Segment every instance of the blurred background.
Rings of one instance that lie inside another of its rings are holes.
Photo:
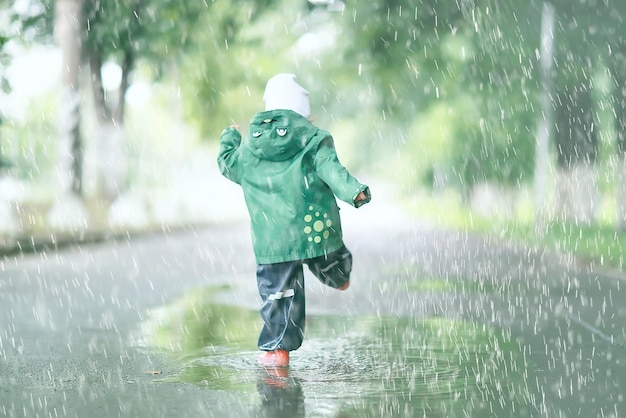
[[[610,245],[620,249],[626,215],[626,2],[619,0],[262,0],[203,0],[182,2],[171,0],[0,0],[0,238],[6,246],[16,237],[79,235],[91,231],[134,231],[246,217],[239,190],[219,175],[215,160],[221,129],[236,122],[245,134],[251,116],[263,109],[262,95],[266,79],[278,72],[292,72],[310,93],[314,123],[333,133],[342,163],[363,180],[373,182],[405,208],[444,227],[465,228],[536,238],[558,233],[581,237],[589,231],[589,247]],[[624,257],[617,255],[614,261],[621,266]]]

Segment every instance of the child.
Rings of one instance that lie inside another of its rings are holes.
[[[324,284],[340,290],[348,289],[353,257],[343,242],[339,211],[335,196],[357,208],[371,200],[369,187],[358,182],[338,161],[331,134],[316,127],[308,120],[310,109],[307,91],[302,88],[293,74],[279,74],[268,80],[264,96],[265,111],[256,114],[250,124],[248,135],[243,140],[235,125],[222,131],[218,163],[221,173],[242,187],[251,222],[252,239],[257,265],[257,283],[262,302],[260,311],[264,324],[258,340],[258,348],[263,352],[258,360],[264,366],[288,366],[289,352],[298,349],[303,341],[305,321],[305,302],[303,264]]]

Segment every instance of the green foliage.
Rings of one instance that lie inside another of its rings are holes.
[[[27,113],[22,120],[13,120],[0,126],[0,160],[9,166],[18,178],[35,183],[48,181],[50,173],[56,160],[56,124],[49,116],[53,114],[54,100],[53,95],[41,98],[33,99],[29,104]]]
[[[585,1],[551,0],[555,7],[558,22],[556,35],[560,37],[558,44],[561,55],[579,55],[589,57],[606,54],[608,45],[624,44],[623,17],[626,12],[626,6],[622,0],[593,0]]]
[[[607,266],[623,269],[626,256],[626,234],[622,231],[616,231],[612,224],[604,224],[591,227],[561,222],[553,222],[546,226],[545,230],[538,235],[532,224],[512,224],[504,225],[502,229],[507,237],[535,244],[539,244],[555,251],[573,254],[582,261],[591,262]]]
[[[0,34],[0,91],[7,93],[10,91],[10,86],[9,82],[7,78],[6,69],[10,62],[10,58],[5,51],[5,47],[11,38],[8,36]]]
[[[516,186],[531,180],[534,166],[534,120],[532,112],[528,112],[524,103],[510,103],[507,109],[497,109],[501,112],[495,114],[491,113],[479,120],[478,125],[471,125],[463,132],[458,132],[455,137],[453,148],[457,150],[453,157],[453,167],[462,184],[470,187],[478,183],[487,182]]]
[[[179,2],[174,0],[84,0],[83,5],[84,56],[95,58],[95,63],[100,65],[108,61],[119,62],[130,73],[141,60],[154,68],[153,74],[158,78],[171,73],[173,68],[178,66],[183,77],[182,83],[189,113],[205,133],[214,128],[213,117],[206,117],[219,111],[224,92],[239,91],[252,77],[241,78],[242,71],[231,71],[245,63],[233,53],[231,47],[239,43],[242,29],[258,20],[263,11],[277,2],[272,0],[256,1],[249,0],[229,1],[224,0]],[[29,13],[14,17],[26,29],[36,32],[40,39],[52,34],[54,0],[30,0]],[[268,35],[263,26],[257,26],[258,33]],[[264,37],[256,35],[254,42],[259,42]],[[247,41],[249,47],[253,41]],[[257,64],[252,63],[250,69]],[[273,58],[270,54],[267,59]]]
[[[413,174],[422,184],[431,187],[434,181],[435,172],[439,170],[449,174],[454,164],[454,155],[449,151],[456,146],[466,146],[467,133],[477,129],[473,126],[478,118],[473,102],[469,96],[464,96],[452,101],[443,101],[431,106],[416,117],[410,126],[409,135],[409,141],[406,146],[405,165],[414,167],[418,171]]]
[[[85,30],[85,39],[84,48],[88,51],[99,51],[104,57],[109,59],[131,53],[157,65],[164,61],[175,59],[193,39],[194,31],[201,29],[196,25],[201,16],[208,13],[208,4],[201,1],[182,2],[170,0],[118,0],[112,1],[88,0],[84,2]]]
[[[461,190],[469,189],[478,182],[489,181],[513,185],[530,181],[534,165],[534,140],[536,120],[535,99],[538,89],[536,77],[536,47],[538,41],[540,8],[537,2],[518,4],[511,2],[484,2],[474,6],[472,2],[382,1],[355,2],[349,13],[345,13],[344,29],[355,33],[355,43],[347,48],[353,58],[367,63],[364,82],[376,84],[382,93],[380,109],[392,115],[393,119],[411,126],[407,142],[407,166],[412,163],[417,166],[415,176],[431,183],[433,170],[440,169],[452,174]]]
[[[439,98],[444,91],[439,87],[450,77],[441,48],[446,38],[455,34],[461,21],[464,10],[470,2],[464,1],[376,0],[378,1],[357,1],[349,5],[348,10],[344,13],[343,28],[351,42],[346,51],[347,59],[355,61],[364,67],[364,78],[367,83],[372,83],[381,93],[381,109],[400,121],[409,119],[431,101]],[[431,95],[423,95],[418,92],[428,92],[431,86],[437,91]]]
[[[245,130],[246,125],[255,113],[263,109],[262,95],[266,79],[276,72],[290,71],[288,52],[297,38],[285,32],[285,21],[290,21],[291,16],[295,19],[301,7],[285,6],[274,11],[271,6],[277,2],[268,1],[261,3],[250,1],[240,1],[240,7],[232,7],[232,1],[218,0],[211,5],[211,12],[204,15],[202,19],[202,26],[207,29],[196,34],[195,45],[180,67],[181,83],[184,93],[187,117],[198,127],[203,138],[217,140],[222,129],[231,124],[238,124]]]
[[[383,157],[393,160],[407,183],[431,182],[435,172],[443,170],[458,188],[466,193],[476,183],[487,181],[514,186],[528,184],[533,177],[536,124],[541,115],[538,103],[540,88],[538,59],[543,1],[487,0],[361,0],[347,1],[344,13],[330,13],[307,2],[230,0],[179,2],[172,0],[85,0],[85,51],[101,53],[105,59],[119,60],[127,53],[136,54],[137,61],[152,68],[152,78],[164,76],[181,87],[186,119],[199,129],[203,138],[217,139],[222,128],[236,122],[244,130],[251,116],[262,107],[263,86],[268,77],[277,72],[294,71],[310,93],[313,112],[322,127],[338,129],[339,142],[351,146],[342,153],[349,165],[374,169]],[[557,13],[554,73],[558,86],[592,79],[604,62],[617,74],[611,81],[619,86],[625,71],[626,42],[621,20],[626,8],[622,0],[554,1]],[[29,8],[23,8],[15,22],[27,40],[37,35],[52,35],[53,0],[31,0]],[[309,56],[294,48],[304,35],[313,37],[334,32],[333,46]],[[619,115],[623,99],[611,102]]]
[[[407,145],[408,155],[402,156],[416,165],[415,175],[422,179],[430,180],[435,166],[454,173],[462,190],[468,190],[476,183],[487,181],[510,185],[529,183],[533,178],[537,119],[542,117],[537,98],[540,91],[538,59],[543,1],[488,1],[477,3],[393,1],[351,2],[345,15],[344,30],[355,35],[353,45],[347,47],[349,59],[364,63],[364,82],[376,85],[382,94],[379,108],[399,121],[406,121],[412,126]],[[589,57],[609,57],[607,49],[622,50],[623,35],[613,23],[603,27],[604,22],[616,22],[616,10],[624,6],[612,1],[571,2],[565,0],[555,2],[557,15],[555,34],[557,81],[561,84],[591,79],[594,73],[592,65],[599,60]],[[445,152],[434,152],[437,146]]]
[[[195,23],[201,15],[207,12],[208,4],[201,1],[179,2],[172,0],[83,0],[83,46],[86,51],[99,51],[106,57],[113,57],[131,51],[149,59],[161,59],[173,56],[192,39],[192,33],[196,29]],[[20,13],[15,12],[12,17],[13,23],[19,26],[20,32],[29,34],[27,41],[52,41],[55,4],[54,0],[29,0],[28,7],[22,7]]]
[[[477,183],[486,181],[516,186],[532,179],[534,164],[534,141],[537,111],[536,95],[538,87],[535,51],[538,39],[540,16],[535,2],[514,5],[501,2],[474,11],[475,32],[471,33],[474,54],[468,66],[468,88],[474,95],[474,105],[479,115],[478,120],[464,134],[456,137],[454,161],[453,166],[462,184],[470,188]]]
[[[2,9],[6,10],[10,21],[9,27],[11,30],[10,37],[24,43],[31,43],[35,42],[52,43],[53,39],[54,11],[54,0],[28,0],[25,2],[19,2],[19,7],[7,7]]]

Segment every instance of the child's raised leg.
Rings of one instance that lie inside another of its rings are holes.
[[[348,288],[350,281],[350,276],[352,269],[352,254],[344,245],[338,250],[323,256],[312,258],[305,261],[311,271],[322,283],[335,289],[344,290]]]

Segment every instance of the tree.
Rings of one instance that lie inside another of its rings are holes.
[[[422,108],[428,101],[437,99],[446,94],[445,86],[451,75],[446,71],[444,54],[442,51],[443,39],[457,32],[465,14],[473,7],[473,1],[469,0],[458,1],[452,0],[376,0],[372,1],[357,1],[348,5],[348,10],[344,14],[344,28],[352,42],[347,46],[346,57],[364,67],[362,72],[365,82],[375,85],[380,93],[379,108],[388,116],[403,120],[410,120],[418,109]],[[420,94],[434,84],[435,87],[431,96]]]
[[[467,188],[485,182],[514,187],[529,183],[533,176],[535,151],[534,147],[535,133],[533,127],[538,114],[536,105],[539,91],[539,72],[535,52],[539,40],[537,36],[541,13],[535,2],[486,1],[474,9],[465,22],[472,45],[472,53],[461,88],[472,95],[477,113],[473,127],[466,135],[458,135],[455,147],[455,167]]]
[[[83,6],[77,18],[68,20],[78,32],[73,38],[67,38],[68,42],[80,43],[81,47],[78,64],[88,62],[90,70],[101,144],[99,177],[102,197],[109,200],[115,199],[125,185],[126,155],[124,151],[124,134],[125,94],[130,84],[130,78],[139,61],[143,61],[155,67],[157,74],[162,73],[169,64],[177,59],[193,38],[191,34],[197,29],[196,24],[208,10],[208,2],[179,2],[171,0],[123,0],[117,1],[81,0]],[[52,33],[53,21],[49,12],[56,9],[55,16],[65,16],[68,8],[80,4],[75,0],[32,0],[26,14],[16,15],[13,20],[19,24],[23,31],[34,33],[33,38],[47,40]],[[102,83],[102,67],[108,62],[117,62],[122,70],[122,80],[116,92],[105,92]],[[75,155],[73,159],[77,170],[82,155]],[[77,128],[67,128],[66,131],[78,132]],[[80,189],[80,180],[72,183]],[[80,147],[73,147],[75,151],[80,152]]]
[[[72,191],[79,195],[82,191],[82,142],[80,130],[80,96],[79,73],[81,54],[81,42],[82,0],[56,0],[55,25],[57,40],[62,52],[62,71],[60,107],[60,121],[58,162],[57,174],[61,182],[62,191]]]
[[[603,53],[606,64],[613,81],[611,101],[614,115],[614,128],[616,142],[617,164],[618,172],[616,190],[617,224],[619,229],[626,230],[626,35],[623,30],[624,24],[623,20],[626,15],[626,5],[623,1],[615,0],[609,0],[603,16],[604,21],[600,29],[605,42],[600,49]]]
[[[545,1],[542,7],[539,58],[541,91],[540,96],[540,109],[541,113],[538,117],[536,151],[534,174],[535,210],[535,229],[539,234],[543,234],[548,216],[547,192],[549,161],[549,150],[553,119],[551,98],[553,94],[553,87],[554,37],[555,13],[553,3]]]
[[[616,148],[618,159],[618,164],[617,168],[618,172],[618,178],[616,194],[617,204],[617,222],[620,229],[626,229],[626,70],[626,51],[617,52],[618,57],[615,57],[615,65],[611,66],[614,81],[613,104],[615,126]]]
[[[554,134],[557,158],[557,209],[562,220],[578,223],[589,224],[595,221],[599,201],[597,162],[599,156],[597,106],[593,98],[594,84],[594,75],[607,65],[615,83],[612,100],[616,114],[620,113],[620,86],[622,77],[619,62],[624,50],[623,16],[626,11],[626,7],[623,2],[610,0],[582,1],[554,0],[557,19],[555,49],[556,92],[553,102],[556,118]],[[624,132],[617,116],[616,121],[617,152],[620,156],[620,130]]]
[[[9,38],[8,34],[1,33],[0,36],[0,91],[5,92],[10,91],[10,85],[7,78],[6,72],[6,68],[10,62],[10,58],[4,49],[6,45],[10,38]],[[0,136],[0,171],[10,166],[10,162],[5,159],[2,151],[2,139]],[[3,122],[3,118],[0,114],[0,126]]]
[[[594,105],[590,81],[583,78],[579,82],[557,85],[554,103],[556,108],[555,114],[556,118],[555,143],[557,158],[557,187],[556,202],[557,215],[562,220],[575,223],[590,224],[594,222],[598,203],[597,176],[596,162],[598,158],[598,143],[597,132],[595,128]]]
[[[56,38],[62,53],[62,67],[59,121],[59,139],[57,154],[56,174],[60,184],[60,192],[47,216],[49,225],[59,229],[68,229],[79,230],[88,227],[89,217],[86,209],[80,197],[82,190],[82,141],[80,127],[80,98],[79,73],[81,57],[81,42],[82,0],[56,0],[54,21]]]
[[[20,231],[21,227],[14,210],[12,203],[4,196],[0,195],[0,233],[16,233]],[[11,58],[5,50],[5,47],[11,38],[11,33],[3,29],[0,33],[0,91],[6,93],[10,92],[10,84],[7,78],[6,69],[8,66]],[[5,149],[3,146],[4,138],[0,137],[0,178],[6,174],[6,170],[12,167],[13,162],[8,160],[5,156]],[[0,115],[0,126],[3,122],[2,115]],[[5,6],[4,2],[0,1],[0,5]]]
[[[598,143],[593,93],[593,77],[598,56],[596,49],[597,38],[593,32],[594,25],[600,23],[596,20],[601,14],[596,6],[580,2],[569,2],[558,0],[555,4],[556,18],[555,49],[556,91],[553,97],[555,116],[554,144],[557,158],[557,175],[556,204],[557,216],[562,220],[575,223],[590,224],[595,222],[599,194],[597,180]]]
[[[85,7],[85,56],[89,63],[98,124],[100,150],[99,157],[99,181],[101,196],[108,200],[114,200],[126,187],[127,154],[125,148],[124,132],[126,93],[130,84],[130,79],[133,71],[141,60],[155,67],[157,74],[163,73],[169,64],[175,61],[193,38],[194,31],[201,30],[197,25],[201,17],[208,12],[208,4],[201,2],[181,2],[170,0],[126,0],[113,2],[94,0],[87,0]],[[116,62],[121,69],[121,81],[116,92],[104,92],[102,76],[103,65],[109,62]]]
[[[232,17],[240,15],[251,17],[257,16],[259,11],[272,5],[272,0],[255,1],[249,0],[230,2],[225,0],[180,2],[173,0],[121,0],[117,1],[85,0],[81,22],[82,62],[88,61],[97,117],[100,149],[99,156],[99,181],[101,197],[109,201],[114,200],[126,186],[126,175],[127,157],[125,149],[124,126],[126,92],[130,85],[133,72],[140,62],[152,67],[156,76],[162,76],[196,43],[197,33],[209,32],[216,36],[226,35],[225,40],[238,30],[239,20]],[[40,37],[49,36],[51,23],[48,11],[53,9],[52,0],[31,0],[35,12],[30,16],[19,16],[22,26],[35,30]],[[104,91],[102,75],[103,66],[108,63],[115,63],[122,69],[121,81],[116,91]],[[233,11],[221,20],[212,22],[215,26],[203,26],[213,9]],[[208,71],[218,71],[219,65],[215,66]]]
[[[234,122],[240,123],[260,108],[262,89],[268,77],[277,71],[287,71],[290,66],[288,52],[298,38],[290,29],[305,9],[305,2],[287,2],[280,0],[267,0],[261,1],[239,0],[235,1],[217,1],[211,5],[211,11],[202,17],[202,26],[210,29],[197,33],[185,59],[179,67],[187,119],[194,122],[203,138],[219,138],[219,133],[226,124]],[[260,101],[251,101],[252,95],[258,95]]]
[[[9,7],[9,26],[17,34],[14,39],[25,44],[43,41],[49,43],[54,41],[60,48],[62,52],[62,80],[59,119],[59,129],[60,143],[58,155],[57,174],[64,192],[69,191],[79,195],[82,190],[82,143],[80,129],[80,118],[79,103],[80,99],[79,70],[81,60],[82,10],[82,0],[57,0],[55,4],[50,0],[42,2],[33,2],[21,7]]]

